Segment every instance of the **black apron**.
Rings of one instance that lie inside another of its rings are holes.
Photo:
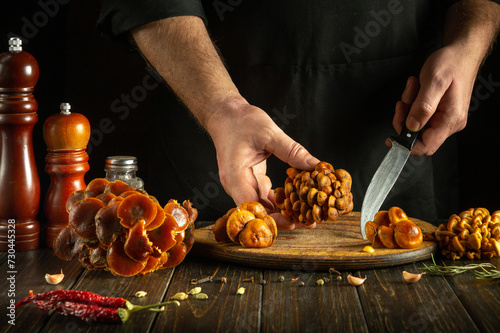
[[[242,95],[252,104],[264,109],[287,134],[303,145],[317,158],[332,163],[333,167],[347,169],[353,177],[354,210],[360,210],[364,194],[372,176],[388,150],[383,141],[390,135],[396,134],[392,126],[395,104],[400,97],[409,75],[417,75],[426,57],[439,46],[443,9],[433,1],[293,1],[212,1],[202,1],[208,29],[224,58],[231,76]],[[149,170],[141,170],[148,190],[163,201],[171,198],[190,199],[200,211],[200,220],[214,220],[235,205],[219,182],[215,150],[208,136],[171,93],[166,89],[154,93],[159,106],[150,112],[152,143]],[[458,199],[457,186],[456,150],[452,138],[432,157],[411,157],[382,208],[398,205],[410,215],[429,221],[449,216],[455,210]],[[272,156],[268,161],[268,172],[274,187],[283,186],[287,165]]]

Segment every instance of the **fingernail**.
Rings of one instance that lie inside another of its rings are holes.
[[[406,126],[409,131],[416,132],[420,130],[421,125],[419,121],[412,116],[409,116],[406,121]]]
[[[306,164],[310,167],[315,167],[317,164],[318,163],[315,157],[311,156],[309,156],[308,158],[307,156],[305,163],[306,161]]]

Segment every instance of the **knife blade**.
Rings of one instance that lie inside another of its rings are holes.
[[[399,136],[389,138],[392,144],[392,146],[384,158],[374,175],[369,185],[362,204],[360,225],[362,238],[366,240],[365,226],[368,221],[373,220],[374,216],[378,211],[398,178],[408,159],[414,144],[418,136],[418,132],[411,132],[404,126]]]

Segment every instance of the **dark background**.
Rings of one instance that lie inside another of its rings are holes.
[[[23,39],[24,49],[35,56],[40,66],[40,78],[34,92],[39,105],[38,113],[39,119],[33,134],[35,152],[41,184],[42,202],[51,180],[44,171],[46,150],[42,135],[42,123],[51,115],[59,112],[59,103],[70,102],[73,112],[83,113],[89,120],[93,129],[89,149],[89,161],[91,168],[85,178],[87,183],[94,178],[104,176],[104,160],[109,155],[132,155],[138,157],[139,165],[138,177],[148,166],[148,126],[151,122],[148,110],[159,106],[168,89],[162,85],[150,90],[144,89],[145,85],[152,86],[154,81],[141,56],[120,44],[111,41],[100,35],[95,26],[99,11],[99,3],[92,1],[45,0],[37,1],[3,1],[0,5],[0,52],[7,51],[9,37],[17,36]],[[483,79],[477,82],[467,128],[458,135],[460,158],[459,166],[460,176],[460,210],[472,207],[485,207],[491,210],[500,209],[500,140],[499,136],[500,116],[500,49],[496,47],[479,74]],[[127,105],[128,113],[117,111],[116,105]],[[162,171],[158,169],[158,176],[165,176]],[[43,221],[42,207],[39,220]],[[162,203],[169,198],[159,198]],[[494,84],[484,85],[489,80]],[[155,180],[145,179],[146,183]]]

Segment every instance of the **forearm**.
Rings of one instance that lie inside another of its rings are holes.
[[[463,0],[452,5],[447,13],[444,30],[444,46],[454,45],[461,49],[472,62],[476,64],[478,69],[491,49],[500,30],[500,5],[494,2],[486,0]]]
[[[214,123],[213,117],[224,116],[219,113],[228,112],[232,109],[236,109],[235,105],[246,102],[239,94],[213,44],[201,19],[194,16],[179,16],[153,22],[133,30],[132,35],[136,43],[145,57],[164,79],[167,83],[208,132],[217,131],[208,124]]]

